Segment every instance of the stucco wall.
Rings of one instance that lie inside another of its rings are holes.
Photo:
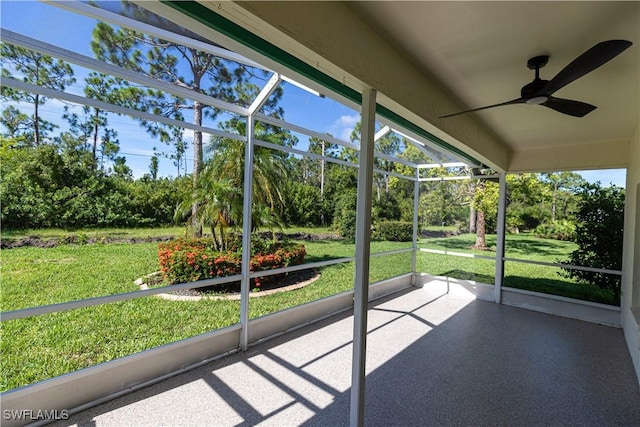
[[[621,307],[622,311],[622,323],[630,353],[640,382],[640,254],[640,197],[640,125],[636,130],[629,149],[629,164],[627,172],[626,193],[625,228],[625,238],[623,256],[623,274]]]

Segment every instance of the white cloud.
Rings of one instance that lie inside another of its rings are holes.
[[[356,114],[352,115],[343,115],[338,118],[329,127],[328,132],[340,139],[347,141],[350,141],[350,136],[356,124],[360,119],[360,115]]]
[[[182,137],[185,141],[192,142],[193,140],[194,134],[194,130],[190,129],[183,129],[182,136]]]

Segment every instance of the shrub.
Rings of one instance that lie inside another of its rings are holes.
[[[548,222],[538,225],[533,232],[536,237],[543,238],[567,241],[573,241],[576,236],[576,228],[574,223],[566,220],[561,220],[553,222]]]
[[[336,198],[333,225],[343,238],[351,240],[355,239],[356,215],[356,205],[357,197],[355,191],[347,191]]]
[[[372,238],[376,240],[396,241],[401,242],[412,241],[413,237],[413,224],[409,222],[395,221],[384,221],[376,224],[374,234],[373,232]]]
[[[625,189],[614,186],[603,189],[598,182],[594,184],[584,184],[581,190],[581,197],[576,215],[576,236],[575,241],[579,247],[568,256],[567,264],[615,270],[622,270],[622,265]],[[621,276],[599,272],[576,270],[565,270],[564,274],[576,280],[580,283],[588,283],[597,285],[602,289],[613,291],[616,303],[620,302],[621,284]]]
[[[242,260],[242,255],[240,251],[230,251],[222,253],[214,249],[212,239],[181,238],[158,244],[158,254],[160,266],[165,279],[171,284],[182,283],[241,274]],[[306,253],[304,245],[277,242],[271,244],[266,248],[261,244],[261,249],[251,256],[250,263],[250,271],[260,271],[302,264]],[[268,276],[252,280],[252,285],[258,287],[269,280],[273,280],[277,276]]]

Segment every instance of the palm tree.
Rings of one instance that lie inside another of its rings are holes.
[[[232,212],[236,211],[238,207],[232,207],[232,203],[238,199],[238,192],[242,196],[239,187],[235,186],[227,179],[216,179],[211,163],[207,163],[202,170],[195,183],[195,188],[187,190],[177,207],[174,218],[178,220],[188,219],[188,224],[194,225],[199,229],[210,229],[215,249],[221,251],[227,249],[227,236],[226,229],[233,224]]]
[[[281,188],[286,181],[288,173],[285,153],[277,152],[257,145],[254,149],[253,168],[253,187],[252,232],[261,224],[271,229],[275,226],[281,227],[280,215],[284,206],[284,200]],[[213,153],[211,161],[211,168],[213,176],[226,180],[237,189],[243,188],[244,178],[244,156],[245,144],[241,141],[213,136],[210,141],[209,151]],[[255,138],[280,145],[291,140],[291,135],[276,128],[269,127],[257,122],[255,129]],[[242,192],[232,194],[239,199],[231,201],[230,206],[235,210],[229,214],[234,223],[238,225],[242,223]],[[245,134],[246,122],[238,120],[228,122],[225,126],[227,130],[231,129],[241,134]]]

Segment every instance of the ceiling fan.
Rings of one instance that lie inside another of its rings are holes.
[[[550,80],[544,80],[539,77],[539,70],[548,63],[549,55],[537,56],[528,60],[527,67],[535,71],[535,77],[533,81],[522,87],[520,97],[509,101],[459,112],[439,117],[437,118],[446,118],[496,107],[517,104],[541,105],[571,116],[582,117],[598,107],[583,102],[553,97],[553,93],[579,78],[601,66],[615,57],[632,45],[631,41],[621,40],[610,40],[598,43],[578,57]]]

